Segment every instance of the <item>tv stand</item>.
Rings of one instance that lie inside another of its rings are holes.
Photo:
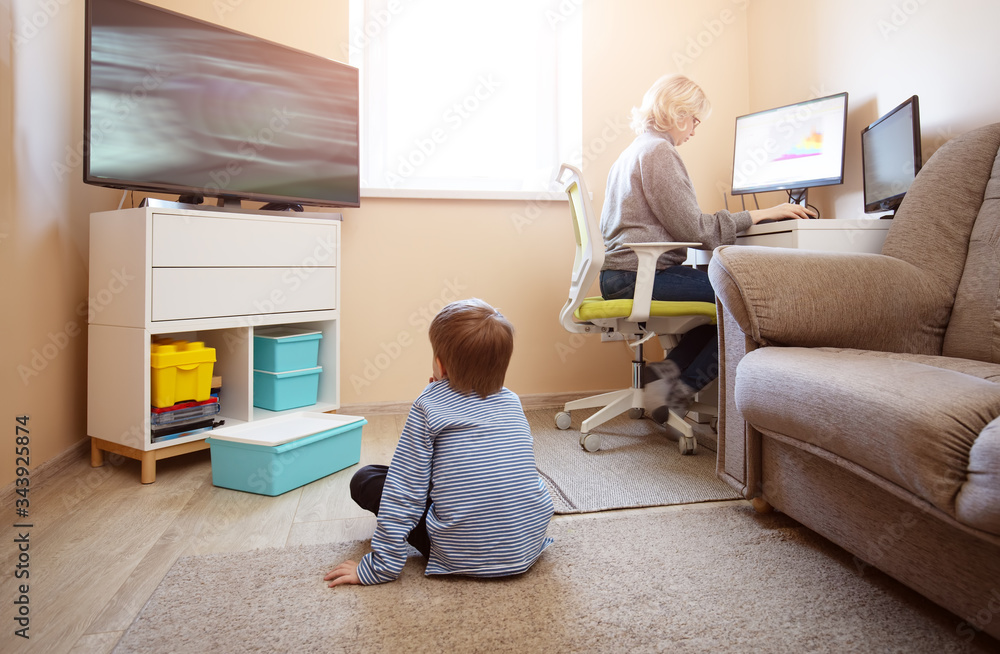
[[[261,211],[288,211],[303,212],[304,209],[303,205],[295,203],[268,203],[261,207]]]
[[[148,206],[91,214],[88,355],[87,435],[91,437],[92,465],[99,468],[107,452],[142,461],[141,482],[154,482],[156,461],[204,448],[208,432],[157,442],[152,441],[150,421],[151,390],[150,363],[152,338],[162,336],[204,343],[217,351],[213,375],[222,377],[221,411],[216,418],[229,426],[279,414],[253,406],[253,339],[255,330],[263,326],[291,324],[322,332],[318,365],[322,366],[317,404],[293,410],[330,411],[339,408],[339,366],[340,214],[311,212],[303,215],[221,212],[216,208],[164,208]]]

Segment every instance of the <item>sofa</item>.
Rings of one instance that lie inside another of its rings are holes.
[[[956,137],[937,150],[920,172],[897,211],[880,254],[839,253],[730,245],[716,249],[708,270],[718,297],[720,344],[720,397],[718,474],[761,510],[778,509],[853,554],[858,574],[877,568],[954,613],[956,633],[971,640],[981,631],[1000,639],[1000,122]]]

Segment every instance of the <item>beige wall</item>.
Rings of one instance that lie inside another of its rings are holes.
[[[522,395],[610,388],[628,383],[627,355],[620,344],[606,345],[564,333],[556,316],[565,299],[572,256],[570,224],[564,202],[366,199],[361,208],[344,211],[342,374],[342,403],[408,402],[419,392],[429,375],[430,353],[426,340],[427,318],[450,298],[478,295],[500,307],[514,322],[519,336],[507,384]],[[13,185],[0,227],[4,280],[4,371],[0,396],[6,421],[19,414],[31,414],[33,466],[51,458],[86,436],[86,319],[89,212],[115,208],[119,192],[82,185],[78,160],[68,153],[82,142],[83,2],[53,3],[57,11],[46,15],[33,0],[5,0],[3,16],[13,23],[15,39],[2,97],[14,97],[9,119],[0,124],[12,145]],[[590,1],[562,3],[564,10],[584,12],[584,164],[599,211],[607,169],[631,138],[626,130],[628,110],[657,76],[676,69],[679,55],[685,70],[698,78],[716,101],[715,119],[684,152],[700,192],[715,209],[716,185],[724,178],[730,144],[729,119],[746,108],[746,35],[743,5],[724,0],[698,3]],[[347,0],[300,0],[278,4],[264,0],[160,0],[162,6],[337,59],[343,59],[348,33]],[[0,484],[13,479],[12,447],[3,447]],[[65,164],[71,172],[59,177],[52,165]]]
[[[12,0],[3,4],[3,16],[14,32],[3,30],[5,69],[0,95],[10,104],[3,125],[4,180],[10,184],[2,200],[0,254],[3,300],[3,374],[0,378],[0,403],[4,434],[0,457],[0,484],[14,479],[14,416],[29,415],[31,464],[34,468],[85,436],[86,374],[86,314],[88,259],[88,215],[90,208],[109,202],[114,193],[82,185],[78,153],[82,144],[83,2],[47,3],[46,7],[29,0]]]
[[[599,210],[608,167],[632,138],[626,130],[629,110],[658,75],[680,69],[700,82],[714,102],[714,113],[682,151],[704,210],[722,208],[721,191],[729,187],[733,118],[749,110],[801,99],[813,83],[852,92],[852,132],[910,93],[920,93],[926,122],[925,145],[985,121],[999,91],[988,83],[979,88],[979,62],[996,61],[998,46],[984,34],[998,16],[985,2],[976,6],[984,20],[963,20],[961,10],[946,16],[929,1],[884,43],[872,17],[891,12],[892,3],[713,0],[694,3],[656,0],[564,1],[570,11],[584,11],[583,165]],[[500,307],[516,325],[519,338],[507,385],[522,395],[620,387],[628,381],[627,355],[622,346],[572,338],[558,326],[557,313],[565,299],[572,256],[570,227],[565,203],[366,199],[361,208],[344,210],[342,373],[342,403],[407,402],[419,392],[430,372],[425,318],[452,297],[478,295]],[[4,293],[2,413],[12,436],[14,415],[31,414],[33,466],[48,460],[85,436],[86,323],[79,310],[87,301],[88,213],[116,207],[120,193],[82,185],[78,166],[66,153],[82,141],[83,2],[70,2],[42,20],[35,0],[5,0],[0,20],[11,19],[15,34],[31,17],[44,24],[27,42],[15,46],[1,82],[0,126],[13,160],[0,159],[0,174],[13,171],[13,191],[0,200],[0,264]],[[163,6],[341,60],[347,36],[347,0],[220,0],[160,0]],[[862,51],[876,47],[901,81],[869,69]],[[815,45],[790,57],[788,32],[807,32]],[[12,447],[2,447],[0,485],[13,479]],[[859,180],[834,191],[836,203],[861,189]],[[59,179],[52,163],[70,165],[72,172]],[[17,367],[34,372],[25,383]],[[892,52],[907,53],[897,62],[888,61]],[[911,69],[905,57],[917,58]]]
[[[1000,4],[991,0],[965,0],[946,2],[935,0],[843,0],[836,2],[802,2],[798,0],[764,0],[753,3],[749,28],[750,107],[754,111],[840,91],[849,92],[845,184],[812,191],[809,199],[829,217],[850,218],[863,217],[860,133],[869,124],[913,94],[919,95],[924,161],[947,140],[970,129],[1000,120],[1000,90],[992,71],[1000,57],[996,28],[1000,21]]]

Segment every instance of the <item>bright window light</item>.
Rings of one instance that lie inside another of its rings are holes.
[[[479,197],[550,191],[559,163],[580,152],[582,139],[580,3],[568,1],[508,0],[502,3],[481,3],[464,0],[351,0],[349,60],[362,71],[362,195],[442,197]]]

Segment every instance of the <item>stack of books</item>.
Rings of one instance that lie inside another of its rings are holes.
[[[206,401],[184,401],[165,408],[151,407],[151,437],[152,443],[175,439],[211,430],[215,427],[224,424],[224,420],[216,422],[215,417],[221,410],[219,395],[221,379],[216,376],[213,380],[212,395]]]

